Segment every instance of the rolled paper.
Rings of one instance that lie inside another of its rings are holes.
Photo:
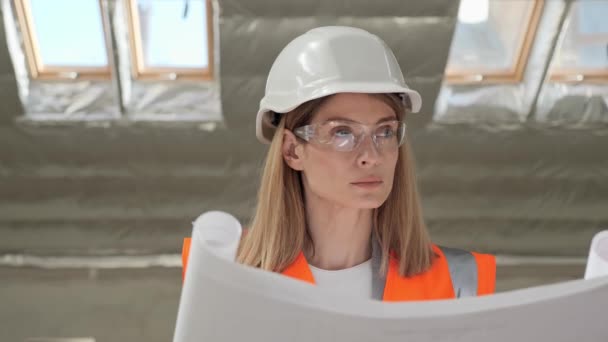
[[[199,243],[209,249],[209,251],[220,257],[234,262],[242,233],[242,227],[238,220],[233,216],[227,213],[219,211],[209,211],[199,216],[193,223],[193,239],[195,243]]]
[[[238,220],[231,215],[220,211],[211,211],[201,214],[193,223],[192,241],[189,255],[188,270],[183,285],[173,341],[177,342],[192,341],[203,341],[197,337],[201,334],[201,319],[208,319],[200,316],[205,310],[206,304],[200,302],[201,293],[213,292],[209,285],[209,279],[220,276],[221,268],[212,269],[208,265],[214,261],[233,264],[242,232],[242,228]]]
[[[608,276],[608,230],[604,230],[604,231],[597,233],[592,240],[588,259],[584,278],[588,279],[605,276]]]

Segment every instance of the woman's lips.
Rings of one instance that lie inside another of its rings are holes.
[[[356,182],[350,183],[353,185],[357,187],[362,188],[369,189],[378,187],[384,182],[380,181],[367,181],[363,182]]]

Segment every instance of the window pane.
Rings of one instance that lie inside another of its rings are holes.
[[[490,71],[508,71],[514,66],[520,53],[520,48],[530,23],[530,15],[535,3],[529,0],[462,0],[459,12],[459,21],[457,25],[453,40],[448,64],[448,68],[458,70],[468,69]]]
[[[37,39],[40,58],[44,66],[102,67],[108,65],[101,14],[98,0],[30,0],[34,31]]]
[[[176,1],[172,0],[137,0],[145,67],[178,68],[204,68],[208,66],[207,11],[205,0]]]
[[[586,1],[573,2],[566,25],[565,32],[561,45],[554,58],[553,67],[568,69],[604,69],[608,68],[608,1],[602,0]]]

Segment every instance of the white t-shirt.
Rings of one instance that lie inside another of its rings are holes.
[[[320,287],[346,295],[355,297],[366,298],[372,298],[372,267],[371,258],[369,260],[353,267],[340,270],[325,270],[309,265],[315,280],[315,284]]]

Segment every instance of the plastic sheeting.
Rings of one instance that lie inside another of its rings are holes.
[[[548,83],[545,84],[539,97],[536,116],[536,121],[543,124],[565,128],[596,128],[608,124],[608,85],[596,84],[584,84]]]
[[[27,99],[25,103],[26,112],[28,117],[35,120],[63,120],[67,121],[74,120],[79,121],[96,120],[119,119],[120,115],[117,102],[115,96],[114,88],[110,82],[76,81],[78,82],[58,82],[31,80]]]
[[[7,45],[9,54],[11,58],[17,82],[19,97],[23,104],[27,98],[29,87],[29,81],[26,66],[26,60],[22,49],[20,43],[21,42],[20,35],[17,29],[14,13],[10,0],[1,0],[0,5],[2,10],[4,27],[5,27]]]

